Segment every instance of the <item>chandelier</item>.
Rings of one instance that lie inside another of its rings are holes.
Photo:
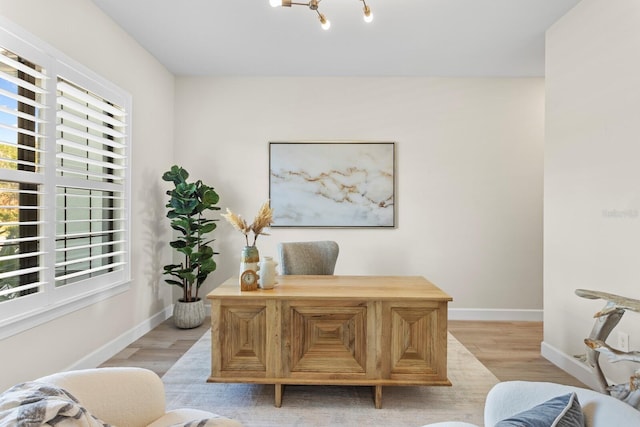
[[[321,13],[318,10],[319,4],[321,0],[311,0],[307,3],[294,2],[291,0],[270,0],[270,5],[273,7],[290,7],[293,5],[297,5],[306,6],[310,9],[317,12],[321,25],[324,30],[328,30],[331,24],[329,20]],[[362,2],[364,6],[363,10],[364,14],[363,18],[365,22],[370,23],[373,19],[373,15],[370,9],[365,0],[357,0]]]

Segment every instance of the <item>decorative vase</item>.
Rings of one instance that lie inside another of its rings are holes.
[[[269,256],[264,256],[262,260],[259,263],[259,269],[260,273],[259,280],[259,287],[263,289],[272,289],[276,283],[275,278],[277,274],[276,269],[277,263]]]
[[[239,272],[241,291],[250,291],[257,290],[258,285],[259,257],[259,253],[257,247],[253,246],[245,246],[242,250],[240,258],[240,268]],[[253,271],[255,280],[242,280],[244,275],[248,270]]]
[[[191,329],[200,326],[203,322],[206,316],[204,302],[202,299],[198,298],[196,301],[190,302],[183,302],[182,300],[178,300],[174,305],[173,312],[173,317],[175,326],[182,329]]]

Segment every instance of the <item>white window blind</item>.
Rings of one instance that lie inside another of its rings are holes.
[[[128,125],[131,98],[127,93],[44,43],[0,18],[0,339],[100,300],[128,288],[130,278],[129,219],[130,193],[130,131]]]
[[[125,264],[125,193],[126,147],[125,142],[126,114],[124,109],[62,78],[58,78],[57,86],[56,184],[56,286],[61,286],[100,275],[104,275],[121,270]]]
[[[40,292],[43,284],[42,271],[46,268],[40,260],[43,253],[43,229],[41,197],[44,178],[42,171],[42,147],[45,136],[44,131],[46,121],[44,117],[46,91],[44,84],[47,78],[40,65],[33,63],[6,49],[0,49],[0,302],[22,297]]]

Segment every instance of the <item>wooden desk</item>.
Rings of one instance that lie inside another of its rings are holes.
[[[212,343],[212,364],[209,382],[261,383],[275,385],[275,406],[281,407],[283,384],[373,385],[375,408],[382,408],[382,385],[452,385],[447,378],[447,303],[453,299],[423,277],[392,276],[277,276],[278,283],[272,290],[241,291],[237,277],[231,278],[206,296],[211,301]]]

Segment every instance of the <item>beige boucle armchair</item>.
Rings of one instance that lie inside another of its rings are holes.
[[[164,385],[159,377],[150,370],[132,367],[110,367],[62,372],[40,378],[35,381],[53,385],[65,390],[72,394],[90,413],[106,423],[119,427],[160,427],[184,424],[196,420],[208,420],[198,425],[229,427],[242,427],[239,422],[205,411],[194,409],[179,409],[166,411]]]

